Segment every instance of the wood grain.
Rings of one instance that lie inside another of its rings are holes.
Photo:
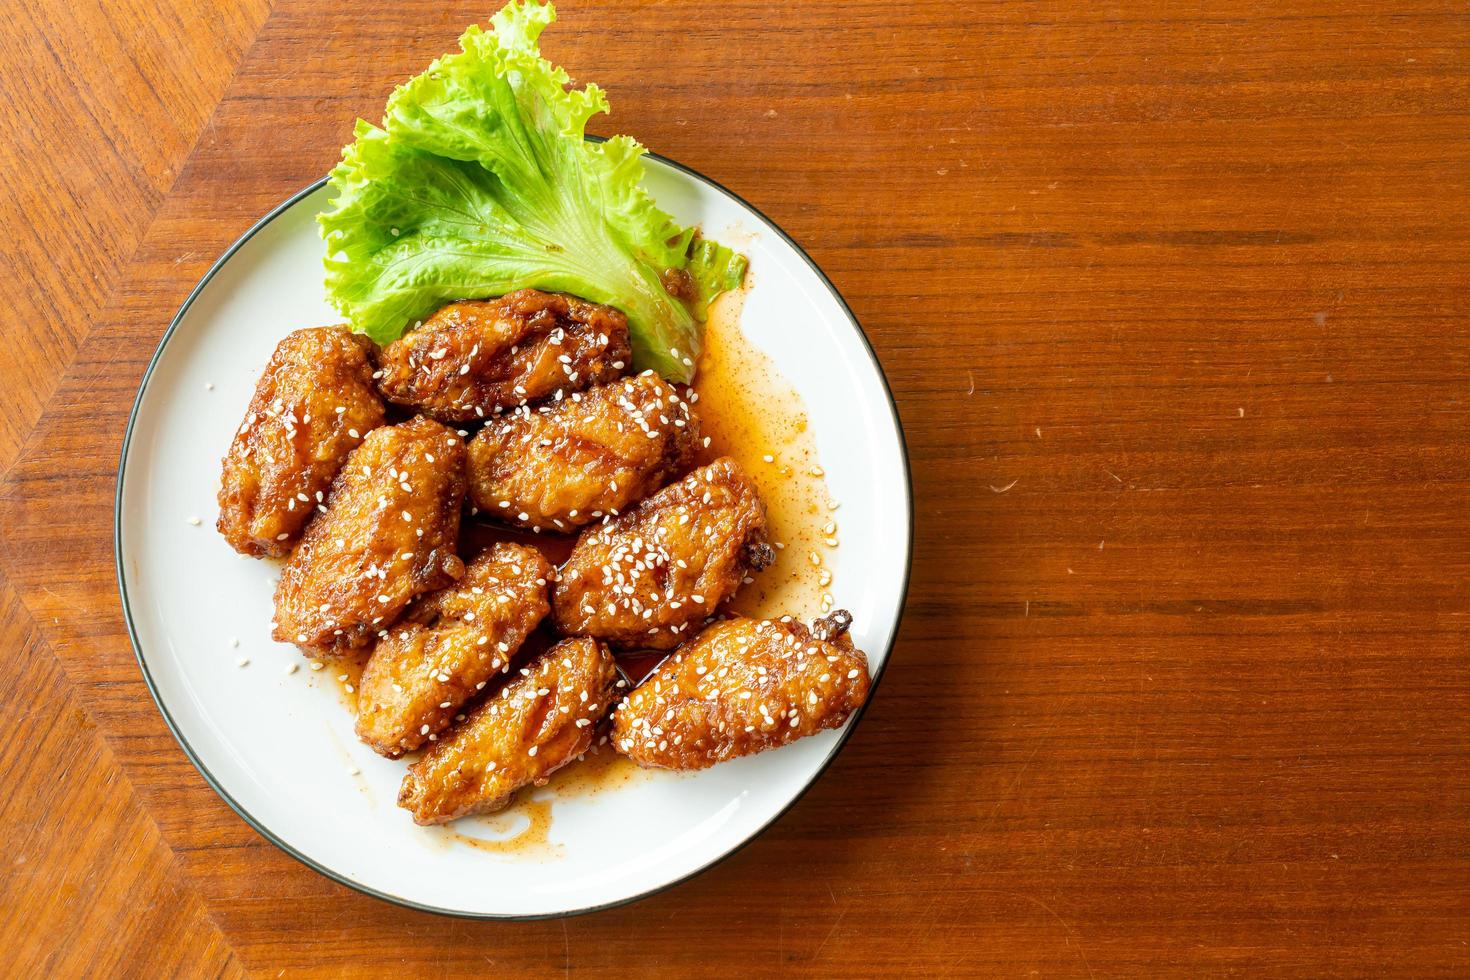
[[[8,176],[0,185],[7,240],[0,262],[11,287],[3,316],[12,351],[0,365],[5,411],[0,414],[0,467],[8,468],[163,197],[266,13],[263,3],[242,2],[205,9],[190,3],[8,5],[9,29],[0,36],[0,166]],[[0,863],[0,973],[10,976],[237,974],[238,962],[100,733],[39,629],[0,573],[0,632],[7,655],[0,661],[0,725],[7,734],[0,761],[7,793],[0,800],[0,833],[10,845]]]
[[[78,276],[123,267],[99,253],[25,272],[41,287],[13,312],[17,377],[69,363],[59,389],[30,385],[12,419],[15,461],[0,492],[0,560],[25,617],[14,648],[55,653],[56,674],[3,674],[7,706],[35,685],[72,691],[236,962],[251,973],[615,972],[639,974],[1341,974],[1462,975],[1470,970],[1470,602],[1470,416],[1465,299],[1470,282],[1470,16],[1450,3],[804,3],[564,3],[546,50],[613,98],[601,132],[625,130],[745,195],[807,246],[864,322],[897,395],[914,465],[918,540],[908,612],[891,667],[863,724],[826,777],[764,837],[695,881],[625,909],[544,924],[466,923],[404,912],[344,890],[297,865],[258,838],[206,788],[163,727],[126,648],[110,563],[111,493],[122,424],[145,363],[176,306],[214,257],[258,215],[329,168],[355,114],[373,116],[393,84],[444,50],[483,9],[455,3],[348,5],[285,0],[274,7],[224,92],[200,86],[184,117],[210,120],[174,180],[166,146],[150,157],[89,115],[73,126],[119,158],[89,157],[96,184],[61,166],[76,202],[112,208],[135,159],[159,160],[151,197],[115,221],[153,216],[125,270],[86,288],[102,315],[68,315],[64,337],[31,313],[66,299]],[[73,933],[138,935],[163,913],[101,892]],[[0,767],[28,806],[4,811],[12,828],[55,811],[12,748]],[[5,904],[25,964],[46,963],[58,938]],[[96,848],[136,818],[99,812],[71,826]],[[230,74],[229,52],[202,46],[181,62],[203,79]],[[51,7],[14,43],[34,54],[61,29]],[[33,233],[43,249],[86,237],[84,223]],[[64,770],[79,799],[101,798],[104,777]],[[205,932],[183,941],[206,971],[221,943]],[[31,172],[11,194],[38,201],[55,178]],[[35,148],[73,153],[67,133],[35,128]],[[124,875],[151,857],[77,857]],[[141,30],[113,42],[141,59]]]
[[[0,590],[0,627],[8,656],[0,660],[0,685],[8,695],[1,715],[11,736],[0,750],[0,771],[6,773],[6,793],[0,799],[0,827],[6,828],[8,845],[0,885],[0,960],[9,976],[121,975],[146,969],[154,975],[236,975],[241,970],[194,889],[183,878],[155,823],[138,803],[127,778],[71,692],[70,685],[8,588]]]

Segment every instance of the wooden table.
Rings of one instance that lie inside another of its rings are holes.
[[[696,880],[634,906],[571,920],[518,924],[464,922],[405,912],[323,880],[261,840],[209,790],[178,748],[147,695],[122,628],[111,557],[112,490],[122,427],[141,372],[174,310],[211,261],[262,212],[330,167],[355,115],[375,117],[392,86],[447,49],[486,4],[137,0],[9,4],[0,44],[0,152],[6,292],[0,499],[0,727],[0,974],[217,973],[772,975],[1470,974],[1470,328],[1470,14],[1452,2],[985,3],[565,3],[546,50],[610,92],[616,112],[599,130],[628,132],[749,197],[807,246],[857,311],[897,393],[912,456],[919,522],[908,612],[885,684],[846,751],[814,790],[759,841]]]

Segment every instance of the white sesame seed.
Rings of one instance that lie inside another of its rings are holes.
[[[292,662],[286,666],[285,673],[288,675],[294,674],[298,668],[298,664]]]
[[[187,520],[188,523],[193,526],[198,526],[202,523],[201,519],[197,516],[190,516]]]

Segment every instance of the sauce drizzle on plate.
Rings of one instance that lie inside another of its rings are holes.
[[[831,575],[830,555],[838,540],[837,514],[827,487],[816,444],[801,394],[788,382],[768,356],[749,341],[739,325],[745,292],[724,293],[713,305],[705,329],[705,346],[693,387],[700,397],[695,406],[711,444],[702,454],[701,463],[726,455],[733,457],[752,479],[767,507],[770,540],[778,550],[775,564],[758,574],[726,605],[730,611],[759,618],[792,615],[808,621],[830,610]]]
[[[552,800],[525,795],[517,798],[510,807],[498,813],[456,821],[454,825],[434,828],[446,844],[461,844],[489,853],[515,855],[519,857],[553,857],[559,847],[548,838],[552,821]],[[463,832],[470,827],[480,828],[501,836],[483,837]],[[523,819],[526,826],[516,828]]]

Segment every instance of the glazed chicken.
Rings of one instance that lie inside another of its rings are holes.
[[[455,554],[464,487],[464,446],[457,433],[427,418],[419,417],[403,424],[378,428],[347,458],[328,495],[324,511],[311,524],[281,576],[275,594],[274,638],[317,655],[330,655],[365,646],[395,622],[410,602],[420,595],[449,585],[464,573],[464,564]]]
[[[775,557],[765,538],[766,512],[753,486],[731,458],[723,457],[656,493],[622,514],[586,529],[560,573],[553,597],[554,622],[563,634],[598,637],[621,648],[671,649],[692,626],[696,628],[739,588],[748,573],[769,566]]]
[[[523,289],[496,299],[458,302],[445,306],[400,339],[384,347],[379,354],[379,387],[386,400],[415,408],[444,422],[463,422],[486,418],[501,409],[548,397],[559,391],[572,392],[619,377],[631,359],[626,316],[615,309],[564,295]]]
[[[410,811],[416,823],[423,825],[443,823],[465,815],[492,812],[507,806],[516,790],[529,784],[543,784],[553,772],[580,756],[591,746],[597,726],[616,697],[618,677],[612,656],[603,644],[587,639],[564,640],[524,666],[508,685],[470,711],[462,724],[430,746],[420,760],[409,767],[397,803]]]
[[[841,609],[809,628],[790,617],[760,621],[740,617],[714,623],[668,658],[616,707],[610,739],[615,748],[642,766],[692,771],[780,746],[827,729],[839,727],[866,699],[870,684],[865,654],[855,649],[847,633],[852,617]]]
[[[664,380],[651,371],[594,387],[535,408],[521,407],[492,419],[470,444],[468,451],[468,489],[474,505],[493,518],[522,527],[559,531],[569,530],[618,511],[657,490],[691,466],[699,443],[699,423],[688,403]]]
[[[357,736],[380,754],[393,758],[433,740],[498,671],[508,671],[512,656],[549,611],[548,584],[554,570],[535,548],[500,542],[469,563],[462,578],[451,587],[421,597],[375,647],[358,684]]]
[[[287,555],[310,517],[316,512],[345,458],[373,430],[384,423],[384,407],[373,386],[366,344],[344,326],[296,330],[280,342],[261,376],[245,416],[224,459],[217,528],[235,550],[255,557],[278,557]]]

